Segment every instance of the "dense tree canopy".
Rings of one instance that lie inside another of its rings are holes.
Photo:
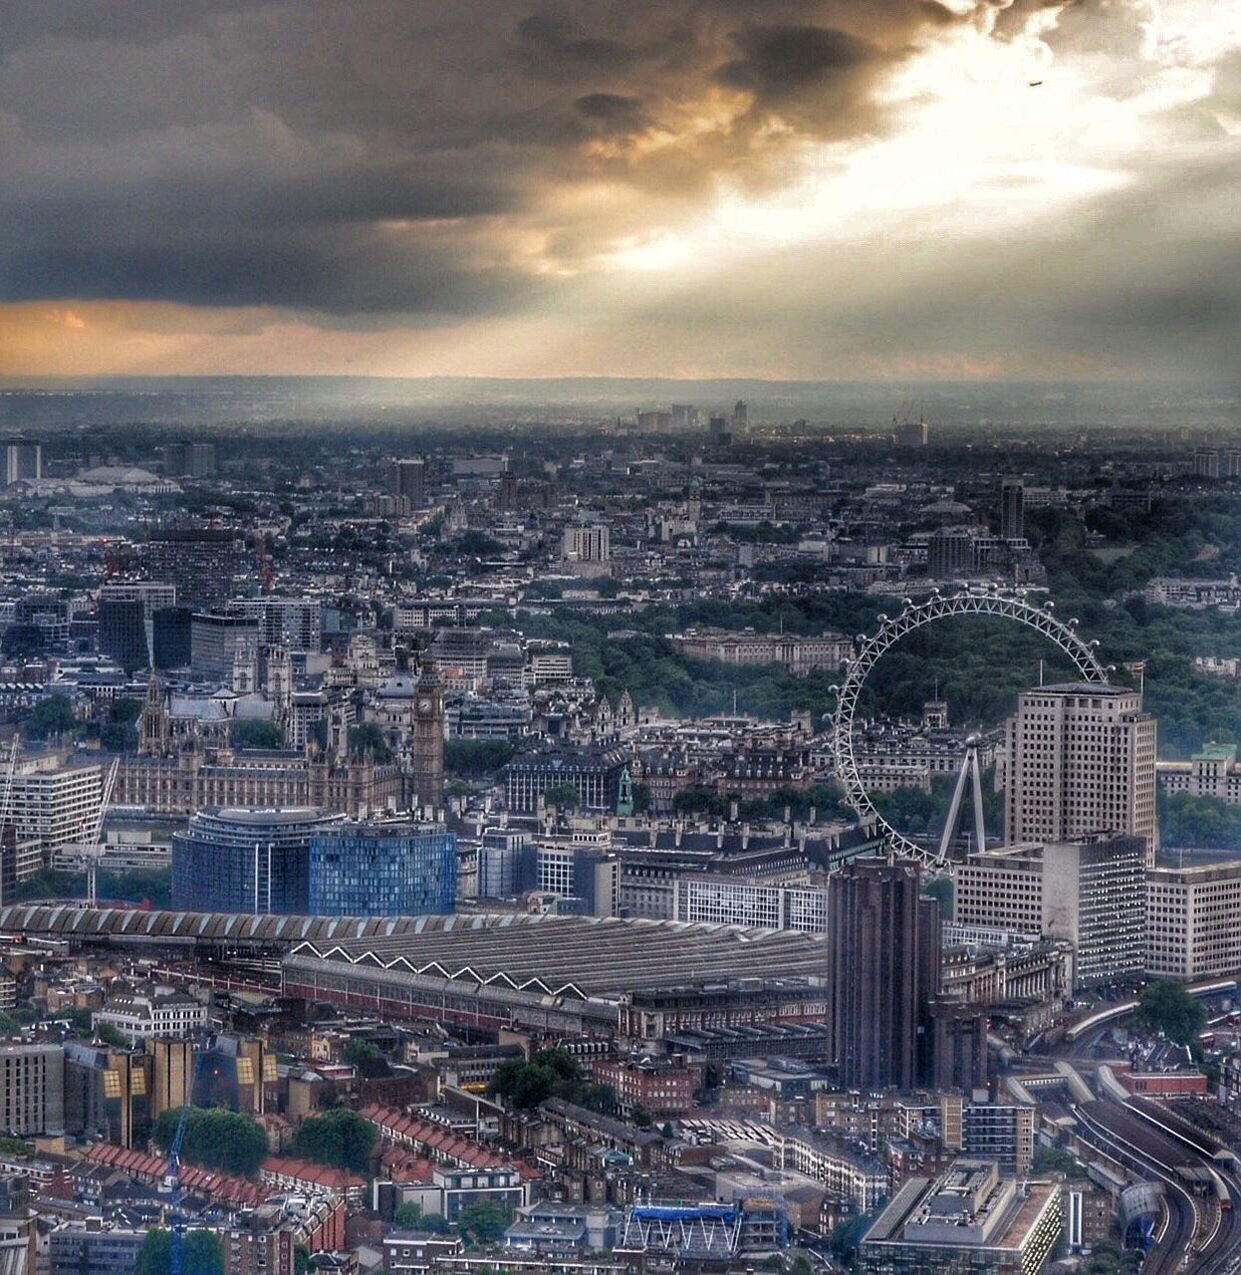
[[[242,1113],[219,1108],[193,1107],[190,1112],[181,1157],[186,1162],[251,1177],[256,1171],[268,1152],[266,1136],[261,1126],[250,1117]],[[156,1119],[152,1132],[153,1141],[166,1152],[171,1146],[180,1116],[180,1108],[163,1111]]]
[[[1160,980],[1149,983],[1142,991],[1134,1018],[1135,1024],[1148,1031],[1161,1033],[1173,1043],[1196,1047],[1197,1036],[1206,1027],[1207,1011],[1203,1004],[1189,995],[1184,984],[1173,980]]]
[[[506,1099],[518,1108],[527,1109],[535,1107],[548,1098],[557,1097],[609,1115],[616,1110],[616,1098],[610,1086],[590,1083],[576,1057],[563,1048],[546,1048],[539,1051],[530,1059],[511,1059],[500,1066],[489,1087],[489,1093]]]
[[[292,1146],[293,1153],[320,1163],[360,1173],[367,1172],[377,1134],[374,1125],[356,1112],[341,1107],[304,1120],[295,1135]]]
[[[195,1229],[187,1232],[182,1238],[182,1275],[222,1275],[223,1263],[218,1236],[211,1230]],[[148,1230],[134,1267],[134,1275],[169,1275],[171,1267],[171,1236],[167,1228],[155,1227]]]

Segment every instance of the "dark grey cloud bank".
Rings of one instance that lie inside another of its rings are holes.
[[[1151,0],[1023,0],[961,12],[930,0],[256,0],[43,0],[8,6],[0,32],[0,301],[115,299],[295,309],[326,325],[362,325],[573,308],[577,274],[646,219],[675,224],[722,179],[757,190],[779,187],[797,141],[883,137],[891,124],[880,89],[912,56],[965,24],[993,29],[991,39],[1010,41],[1039,9],[1061,10],[1047,41],[1054,54],[1110,58],[1123,82],[1139,50]],[[1154,155],[1137,179],[1035,244],[944,245],[899,278],[885,272],[886,244],[871,244],[843,267],[830,247],[776,256],[731,283],[728,303],[752,330],[767,326],[812,361],[817,341],[841,354],[900,343],[929,354],[1071,345],[1113,360],[1135,357],[1223,372],[1241,325],[1232,284],[1238,263],[1236,150],[1195,151],[1226,136],[1225,120],[1241,116],[1241,65],[1235,55],[1217,68],[1215,94],[1176,122],[1185,149]],[[720,294],[688,290],[642,317],[662,341],[680,325],[719,322]],[[732,330],[724,347],[742,357],[746,332]]]
[[[47,0],[7,16],[0,72],[0,293],[7,301],[54,297],[178,300],[206,304],[268,304],[326,310],[471,313],[526,301],[539,286],[504,252],[503,219],[532,215],[564,188],[600,180],[646,190],[657,200],[703,187],[722,169],[762,175],[752,141],[776,111],[802,133],[845,137],[880,124],[870,96],[876,78],[949,16],[934,0],[717,0],[611,0],[537,8],[531,0],[457,0],[443,5],[384,0],[183,3],[178,0]],[[660,130],[675,135],[719,91],[740,95],[740,108],[646,160],[632,140]],[[565,245],[581,243],[570,218],[558,227]],[[490,232],[499,251],[479,245]]]

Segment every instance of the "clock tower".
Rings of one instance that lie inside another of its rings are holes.
[[[433,658],[425,656],[416,684],[413,705],[413,797],[415,805],[438,810],[443,807],[445,720],[443,697],[443,683]]]

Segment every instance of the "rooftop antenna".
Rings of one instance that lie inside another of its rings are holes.
[[[1043,658],[1040,658],[1039,663],[1039,687],[1041,688],[1044,684],[1044,662]]]

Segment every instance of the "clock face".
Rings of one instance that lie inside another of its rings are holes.
[[[419,712],[426,713],[432,711],[432,702],[428,699],[420,699],[417,704],[417,708]]]

